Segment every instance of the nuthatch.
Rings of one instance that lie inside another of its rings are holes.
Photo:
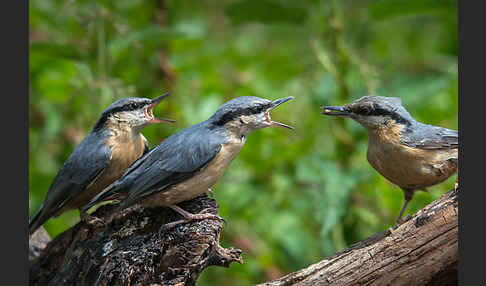
[[[174,122],[174,120],[155,118],[152,111],[154,107],[170,94],[167,93],[155,99],[133,97],[121,99],[111,104],[102,112],[93,129],[73,151],[59,171],[49,189],[44,202],[29,223],[29,230],[31,234],[52,216],[56,217],[68,210],[79,208],[87,203],[97,194],[120,177],[126,168],[148,151],[148,142],[140,132],[146,125],[163,122]],[[86,217],[86,213],[81,212],[81,218]]]
[[[349,117],[361,124],[368,132],[368,141],[367,160],[378,172],[391,182],[399,186],[404,192],[405,201],[396,221],[396,225],[402,222],[402,216],[415,191],[420,190],[426,191],[427,187],[443,182],[458,170],[458,131],[421,123],[415,120],[402,105],[400,98],[375,96],[365,96],[349,104],[342,106],[324,106],[322,113],[326,115]]]
[[[202,193],[207,192],[209,188],[215,184],[244,145],[246,138],[252,131],[271,126],[279,126],[292,129],[290,126],[271,120],[269,111],[292,98],[288,97],[273,101],[253,96],[245,96],[233,99],[220,106],[216,112],[207,120],[184,129],[166,139],[137,161],[115,182],[91,200],[89,204],[82,208],[86,210],[98,203],[105,200],[116,200],[121,201],[118,208],[120,210],[139,202],[145,207],[164,206],[169,207],[181,215],[184,219],[163,226],[169,228],[188,221],[206,219],[221,219],[219,216],[203,212],[196,214],[192,214],[180,208],[176,204],[193,198]]]

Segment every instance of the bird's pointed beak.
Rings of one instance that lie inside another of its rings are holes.
[[[273,105],[269,110],[271,110],[275,108],[285,102],[293,99],[293,97],[291,96],[289,97],[287,97],[275,100],[273,102],[272,101]]]
[[[322,108],[322,114],[332,116],[338,116],[347,117],[351,115],[351,113],[345,110],[343,106],[326,106]]]
[[[270,124],[270,126],[277,126],[286,128],[290,129],[294,129],[293,127],[282,123],[270,120],[269,111],[284,103],[294,98],[291,95],[290,97],[286,97],[284,98],[278,99],[272,102],[273,103],[272,107],[268,110],[267,114]]]
[[[147,107],[147,111],[150,116],[151,114],[151,120],[148,122],[151,123],[164,123],[162,122],[168,123],[172,123],[177,121],[170,119],[160,118],[154,117],[152,112],[153,108],[159,104],[162,100],[171,94],[172,93],[166,93],[152,100],[151,104]]]

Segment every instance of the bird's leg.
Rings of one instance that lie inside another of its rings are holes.
[[[84,211],[79,210],[80,212],[80,220],[86,223],[87,224],[98,224],[105,225],[105,221],[95,216],[93,216]]]
[[[458,178],[457,176],[456,181],[454,188],[454,191],[457,191],[459,189],[459,185]]]
[[[402,219],[403,214],[408,204],[411,200],[413,198],[414,192],[414,191],[407,190],[403,190],[405,200],[401,210],[395,222],[394,228],[397,228],[400,224],[404,222]],[[410,218],[406,219],[407,220]]]
[[[188,212],[176,205],[170,205],[169,207],[184,217],[184,219],[172,222],[165,224],[160,228],[159,233],[170,229],[178,225],[196,220],[212,219],[217,220],[223,221],[225,220],[218,215],[207,213],[206,214],[207,210],[203,210],[203,211],[197,214],[193,214]]]

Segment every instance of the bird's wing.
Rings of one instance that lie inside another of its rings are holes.
[[[210,134],[202,128],[197,128],[197,125],[185,129],[173,135],[154,148],[130,166],[118,180],[94,198],[87,207],[91,206],[113,196],[120,196],[124,198],[121,204],[121,208],[127,207],[154,193],[162,192],[170,186],[185,180],[191,177],[213,159],[220,151],[224,138],[214,134]]]
[[[406,145],[414,148],[425,149],[449,149],[458,148],[458,131],[430,125],[423,124],[419,124],[418,128],[411,128],[412,132],[405,133],[402,138],[402,143]]]
[[[43,206],[46,213],[53,215],[74,197],[83,191],[108,165],[111,159],[111,149],[105,145],[101,134],[97,133],[90,133],[76,148],[66,161],[57,174],[48,192]]]

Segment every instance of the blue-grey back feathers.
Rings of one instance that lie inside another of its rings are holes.
[[[91,132],[75,149],[68,158],[55,177],[48,191],[45,201],[41,207],[32,218],[28,225],[31,232],[36,229],[52,216],[62,209],[62,207],[74,197],[83,191],[96,177],[101,172],[108,166],[111,158],[111,149],[103,143],[106,141],[107,133],[102,130],[97,132]]]
[[[421,123],[414,120],[412,128],[406,128],[407,132],[403,132],[401,142],[407,146],[422,149],[457,149],[459,144],[458,141],[458,131],[430,125]]]

